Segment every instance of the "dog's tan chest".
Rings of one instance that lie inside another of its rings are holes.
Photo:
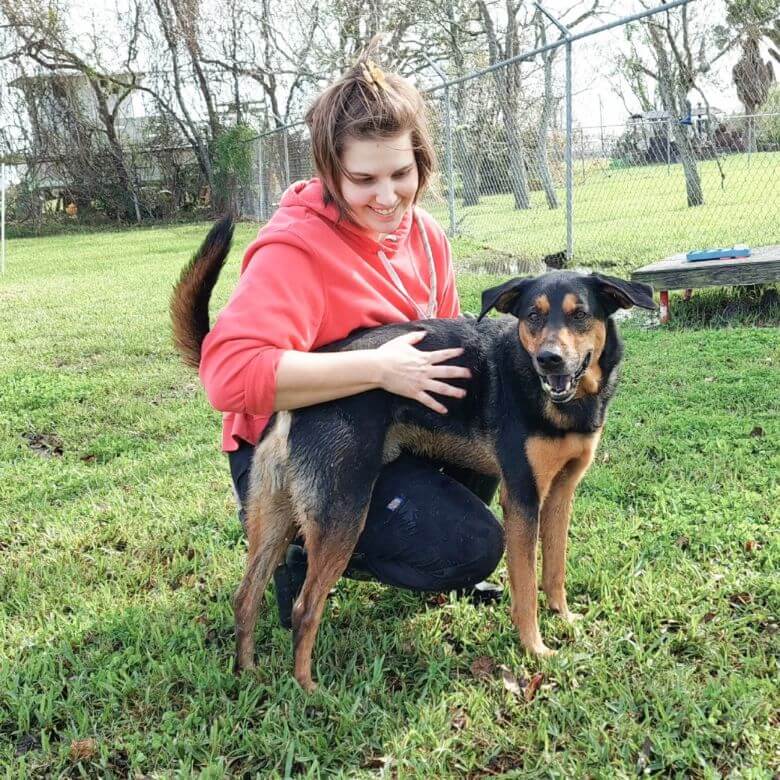
[[[601,434],[601,429],[592,434],[583,434],[571,433],[561,437],[553,437],[532,436],[527,439],[525,446],[526,456],[533,472],[540,501],[544,500],[555,477],[570,463],[576,463],[579,469],[584,471],[590,464],[595,454]]]

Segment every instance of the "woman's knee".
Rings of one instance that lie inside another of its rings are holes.
[[[498,565],[502,557],[504,550],[504,539],[503,528],[491,513],[491,517],[484,522],[484,530],[482,534],[482,543],[480,546],[481,555],[478,561],[477,567],[480,574],[479,581],[486,579],[491,575]]]

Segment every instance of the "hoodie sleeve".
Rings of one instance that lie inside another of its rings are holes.
[[[282,354],[286,350],[309,351],[313,345],[325,314],[325,295],[320,275],[311,256],[300,248],[279,242],[266,244],[255,251],[240,277],[237,287],[203,342],[199,374],[211,405],[219,411],[266,416],[272,414],[275,400],[277,368]]]

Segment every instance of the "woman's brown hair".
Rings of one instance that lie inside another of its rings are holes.
[[[419,178],[415,201],[421,196],[430,180],[435,166],[435,156],[426,119],[427,111],[423,98],[415,87],[404,78],[392,73],[385,74],[373,60],[379,42],[375,37],[352,67],[317,97],[305,116],[310,133],[315,167],[322,181],[325,204],[336,202],[342,218],[350,216],[350,210],[343,198],[340,186],[341,176],[345,174],[341,159],[345,143],[350,139],[388,138],[410,131]]]

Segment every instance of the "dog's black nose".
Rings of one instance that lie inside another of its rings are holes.
[[[548,350],[544,350],[536,355],[537,362],[540,367],[546,370],[553,370],[563,365],[563,358],[559,353]]]

